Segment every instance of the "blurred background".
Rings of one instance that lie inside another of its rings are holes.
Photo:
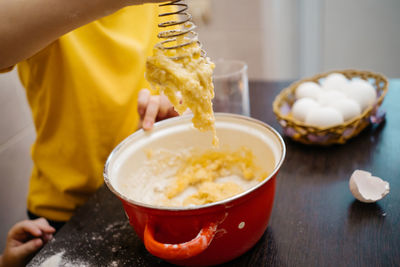
[[[211,59],[239,59],[248,63],[249,80],[294,80],[332,69],[355,68],[379,72],[390,78],[400,78],[400,4],[399,0],[261,0],[188,0],[197,26],[197,31],[204,48]],[[26,197],[32,164],[29,153],[31,145],[35,137],[30,111],[26,101],[24,89],[20,85],[16,70],[6,74],[0,74],[0,164],[1,178],[0,201],[0,251],[3,250],[8,229],[16,222],[26,218]]]

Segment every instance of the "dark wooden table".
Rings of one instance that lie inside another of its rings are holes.
[[[256,245],[249,252],[223,266],[400,266],[400,80],[391,80],[388,94],[383,105],[387,112],[386,121],[378,127],[370,127],[344,145],[337,145],[329,147],[317,147],[302,145],[285,138],[287,149],[287,158],[278,176],[275,202],[269,225],[265,233]],[[169,264],[149,254],[128,223],[119,200],[111,194],[107,188],[102,187],[57,234],[54,240],[46,245],[32,260],[29,266],[35,266],[57,253],[63,253],[63,263],[82,266],[169,266]],[[389,182],[391,191],[387,197],[375,204],[366,204],[356,201],[348,189],[349,176],[356,169],[367,170]],[[272,113],[272,100],[289,83],[250,82],[250,92],[252,117],[262,120],[282,132]]]

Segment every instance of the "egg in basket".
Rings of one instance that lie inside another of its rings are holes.
[[[387,92],[388,86],[388,81],[383,75],[369,71],[351,70],[337,70],[315,75],[315,76],[303,79],[295,82],[280,92],[273,102],[273,110],[279,123],[283,128],[284,134],[299,142],[306,144],[324,145],[343,144],[351,138],[357,135],[371,123],[379,123],[384,117],[384,113],[379,108]]]

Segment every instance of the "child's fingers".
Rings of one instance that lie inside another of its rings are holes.
[[[167,116],[168,118],[175,117],[179,115],[178,111],[177,113],[173,106],[171,106],[168,110]]]
[[[149,101],[148,104],[143,121],[143,125],[142,125],[144,130],[148,130],[152,129],[154,123],[158,113],[160,104],[160,97],[158,96],[152,96]]]
[[[32,221],[24,220],[14,225],[10,230],[8,236],[11,239],[17,240],[22,242],[30,235],[37,237],[41,236],[42,232],[40,228],[34,223]]]
[[[40,238],[36,238],[29,241],[18,246],[13,248],[13,253],[16,255],[18,255],[18,257],[23,258],[27,257],[38,250],[43,244],[43,242]]]
[[[159,109],[158,113],[157,118],[162,119],[166,118],[168,114],[169,110],[172,106],[168,99],[165,95],[160,95],[160,102]]]
[[[51,234],[44,234],[42,238],[42,239],[44,242],[45,243],[49,242],[52,238],[53,240],[53,235]]]
[[[138,100],[138,112],[141,118],[142,120],[144,115],[145,115],[146,109],[147,108],[150,97],[150,91],[147,89],[143,89],[139,91]]]
[[[49,225],[48,221],[44,218],[39,218],[33,221],[40,229],[43,233],[50,234],[55,232],[55,229],[51,226]]]

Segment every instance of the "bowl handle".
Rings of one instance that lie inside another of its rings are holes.
[[[144,243],[147,250],[153,255],[166,260],[181,260],[190,258],[197,255],[206,250],[213,239],[215,235],[217,227],[217,223],[209,223],[204,226],[199,232],[196,237],[189,241],[183,243],[175,244],[169,244],[161,243],[155,240],[154,235],[154,226],[149,221],[146,225],[144,233]]]

